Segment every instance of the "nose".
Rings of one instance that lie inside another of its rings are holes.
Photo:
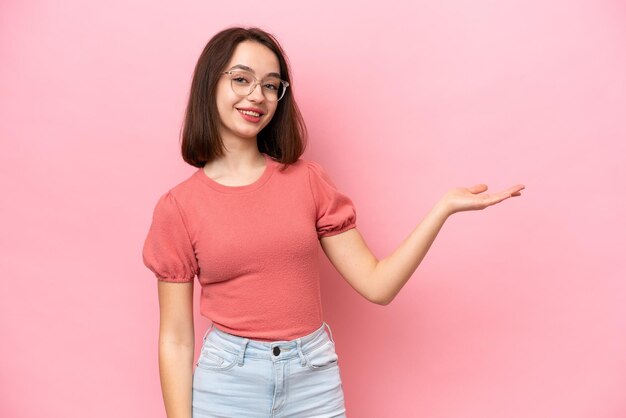
[[[248,99],[255,102],[262,102],[265,98],[263,93],[262,88],[260,83],[257,83],[254,87],[252,91],[248,96]]]

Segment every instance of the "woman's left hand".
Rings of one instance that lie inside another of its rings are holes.
[[[521,191],[526,187],[521,184],[516,185],[504,191],[498,193],[488,194],[483,193],[489,188],[484,184],[479,184],[468,188],[456,188],[449,191],[443,197],[440,202],[446,209],[450,215],[457,212],[475,210],[481,210],[487,207],[498,203],[510,197],[521,196]]]

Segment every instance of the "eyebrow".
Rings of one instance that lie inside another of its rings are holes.
[[[256,74],[254,70],[251,68],[242,64],[236,64],[229,69],[229,71],[237,68],[240,69],[251,72],[251,73]],[[279,73],[273,72],[269,72],[271,73],[266,74],[266,77],[271,76],[279,78],[281,77]]]

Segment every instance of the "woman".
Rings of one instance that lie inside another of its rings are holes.
[[[322,319],[317,256],[320,245],[334,266],[356,291],[374,304],[389,304],[419,265],[448,216],[458,211],[482,209],[520,193],[524,186],[520,184],[500,193],[487,195],[485,185],[454,189],[448,192],[393,254],[380,261],[371,253],[356,227],[356,214],[352,201],[338,190],[320,165],[300,158],[306,145],[306,129],[292,93],[289,69],[283,51],[273,36],[257,28],[229,28],[215,35],[206,46],[196,65],[182,136],[183,159],[198,169],[193,175],[164,194],[157,203],[143,250],[144,263],[157,276],[160,311],[159,357],[161,384],[168,417],[346,417],[340,373],[330,327]],[[200,312],[213,322],[204,335],[201,353],[194,371],[193,281],[196,274],[202,286]]]

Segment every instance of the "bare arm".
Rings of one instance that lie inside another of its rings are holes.
[[[191,404],[192,400],[192,381],[194,346],[193,302],[193,281],[188,283],[175,283],[158,281],[158,288],[160,312],[159,347],[159,366],[161,385],[166,414],[168,418],[191,418],[192,414]]]
[[[480,210],[513,196],[519,196],[524,185],[518,185],[498,194],[478,194],[487,190],[487,185],[477,185],[467,189],[459,188],[451,190],[438,202],[421,222],[391,255],[379,261],[369,249],[358,230],[355,228],[334,236],[325,237],[320,240],[324,251],[337,270],[355,290],[371,302],[383,305],[389,304],[406,283],[422,261],[448,217],[457,212],[471,210]]]

